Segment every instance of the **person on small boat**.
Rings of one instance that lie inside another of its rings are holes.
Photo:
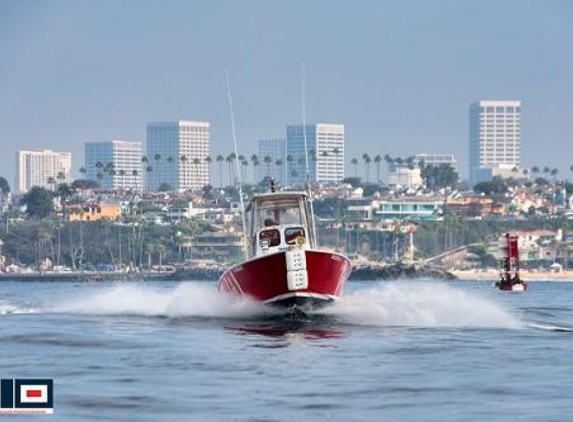
[[[264,225],[266,227],[270,227],[275,226],[277,225],[275,221],[271,218],[267,218],[266,220],[265,218]]]

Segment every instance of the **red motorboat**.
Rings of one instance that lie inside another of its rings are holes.
[[[519,265],[518,234],[514,233],[506,233],[499,239],[499,244],[501,263],[501,272],[499,281],[496,283],[496,287],[500,290],[504,291],[523,292],[527,290],[527,283],[526,283],[520,279],[519,270]]]
[[[314,222],[306,193],[298,192],[273,192],[255,196],[246,209],[247,223],[247,260],[225,272],[219,282],[219,290],[225,293],[250,298],[267,304],[290,308],[295,307],[306,309],[322,306],[339,298],[351,271],[351,264],[348,258],[340,254],[317,249],[313,232]]]

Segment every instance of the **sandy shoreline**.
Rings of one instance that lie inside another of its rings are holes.
[[[528,281],[573,281],[573,271],[565,271],[558,273],[547,271],[535,271],[537,272],[522,271],[520,274],[523,280]],[[455,271],[450,271],[460,280],[473,280],[496,281],[499,277],[499,271]]]

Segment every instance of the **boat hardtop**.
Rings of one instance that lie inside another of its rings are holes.
[[[255,195],[247,207],[246,211],[248,224],[249,257],[263,256],[272,253],[285,251],[296,246],[303,249],[312,248],[315,244],[311,230],[313,221],[309,211],[307,194],[303,192],[286,192],[282,191]]]

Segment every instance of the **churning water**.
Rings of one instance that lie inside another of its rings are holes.
[[[398,282],[352,282],[341,302],[305,317],[288,317],[254,302],[232,300],[217,293],[213,282],[94,284],[23,282],[0,282],[0,373],[2,378],[53,378],[55,383],[55,413],[51,420],[248,420],[447,420],[567,420],[572,406],[570,397],[573,392],[573,365],[570,360],[573,343],[573,283],[531,283],[528,294],[502,294],[483,282]]]

